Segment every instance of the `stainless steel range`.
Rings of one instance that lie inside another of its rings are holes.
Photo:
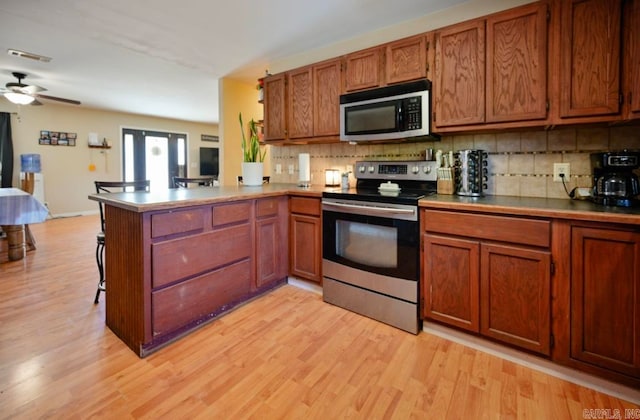
[[[422,329],[418,311],[419,301],[419,250],[420,246],[418,200],[436,191],[436,161],[404,161],[366,162],[360,161],[355,164],[356,189],[338,190],[323,193],[322,205],[323,215],[323,297],[324,301],[381,321],[414,334]]]

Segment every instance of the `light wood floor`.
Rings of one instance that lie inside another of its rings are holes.
[[[456,419],[463,418],[583,419],[583,409],[621,410],[639,406],[573,384],[426,333],[415,336],[327,304],[316,294],[286,285],[205,326],[193,334],[144,359],[139,359],[104,326],[104,296],[98,305],[93,304],[97,274],[94,257],[97,216],[51,220],[31,227],[39,246],[24,261],[0,263],[0,418],[201,418],[205,419],[270,418]]]

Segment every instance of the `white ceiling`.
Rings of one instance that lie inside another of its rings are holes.
[[[16,81],[10,73],[20,71],[29,74],[24,82],[46,88],[48,95],[78,100],[88,107],[208,123],[218,123],[218,79],[224,77],[257,79],[272,62],[435,12],[465,1],[459,0],[265,0],[1,0],[0,5],[0,86]],[[9,48],[53,57],[49,64],[8,55]]]

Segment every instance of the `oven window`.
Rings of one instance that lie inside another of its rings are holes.
[[[340,256],[354,262],[372,267],[389,268],[397,268],[397,229],[393,227],[381,226],[361,223],[343,220],[336,220],[336,255]]]

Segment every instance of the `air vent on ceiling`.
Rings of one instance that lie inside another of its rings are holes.
[[[12,49],[8,49],[7,52],[9,55],[14,56],[26,58],[34,60],[43,62],[47,62],[51,61],[51,58],[33,53],[18,50]]]

